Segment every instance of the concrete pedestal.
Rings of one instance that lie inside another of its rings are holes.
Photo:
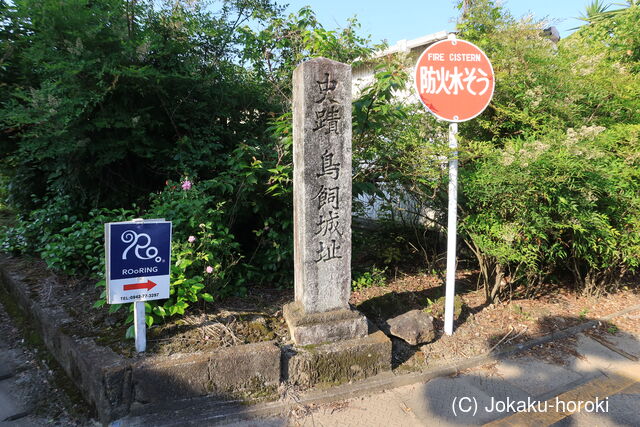
[[[292,338],[295,344],[305,346],[303,345],[319,344],[365,337],[368,332],[367,320],[364,315],[357,311],[349,308],[315,313],[305,313],[300,302],[293,302],[283,306],[283,314],[288,326]]]
[[[301,346],[296,345],[284,351],[283,371],[287,377],[289,383],[306,387],[320,385],[335,385],[347,382],[360,380],[387,371],[391,370],[392,343],[390,339],[382,332],[373,328],[370,333],[361,338],[342,340],[325,344]]]

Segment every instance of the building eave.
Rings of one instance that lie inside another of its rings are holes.
[[[423,46],[429,45],[440,40],[444,40],[448,38],[449,32],[445,31],[441,31],[436,33],[426,35],[415,39],[409,40],[404,39],[399,41],[395,44],[380,52],[374,54],[372,58],[380,58],[389,55],[401,52],[407,53],[413,49]]]

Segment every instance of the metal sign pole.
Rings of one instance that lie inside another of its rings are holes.
[[[449,169],[447,244],[447,266],[445,290],[445,315],[444,332],[448,335],[453,335],[456,259],[457,202],[458,155],[456,135],[458,131],[458,123],[470,120],[481,114],[490,103],[495,87],[495,76],[489,59],[481,49],[468,41],[460,40],[452,33],[447,39],[436,42],[427,47],[418,59],[414,72],[415,89],[419,99],[432,114],[439,119],[450,122],[449,129],[449,146],[451,150]]]
[[[444,333],[451,336],[453,332],[454,303],[455,293],[456,252],[457,211],[458,164],[457,140],[456,135],[458,131],[458,123],[452,122],[449,126],[449,147],[451,150],[449,164],[448,208],[447,245],[446,279]]]
[[[144,352],[146,349],[146,332],[145,309],[145,301],[135,301],[134,304],[134,319],[135,341],[136,352]]]
[[[135,342],[136,352],[144,352],[146,349],[146,330],[145,301],[137,301],[133,303],[134,305],[134,324]],[[144,223],[144,220],[141,218],[137,218],[132,221],[135,223]]]

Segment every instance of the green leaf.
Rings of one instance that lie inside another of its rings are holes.
[[[153,307],[153,312],[157,315],[164,318],[165,316],[166,318],[167,313],[164,307],[162,306],[157,306]]]
[[[126,332],[125,337],[127,339],[135,339],[135,327],[136,326],[133,325],[129,326]]]

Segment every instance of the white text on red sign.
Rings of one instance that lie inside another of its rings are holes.
[[[448,56],[448,60],[452,62],[480,62],[482,57],[480,54],[470,53],[449,53]],[[427,53],[427,61],[445,61],[445,53]]]
[[[463,71],[454,66],[452,71],[442,67],[436,68],[423,66],[419,68],[421,93],[432,94],[438,94],[442,92],[455,95],[462,91],[466,91],[472,95],[484,95],[491,86],[487,73],[481,68],[474,67],[470,68],[464,67]]]

